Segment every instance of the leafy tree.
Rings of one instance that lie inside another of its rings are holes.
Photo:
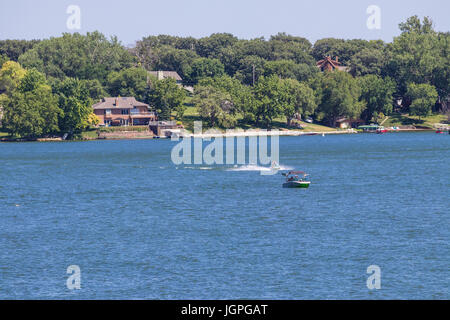
[[[96,79],[103,81],[111,71],[118,71],[122,69],[131,67],[135,64],[136,60],[130,52],[122,46],[115,36],[109,40],[102,34],[98,32],[86,33],[86,35],[65,33],[62,37],[52,38],[48,40],[44,40],[40,42],[19,57],[19,62],[26,68],[35,68],[49,76],[63,79],[66,77],[70,77],[82,79]]]
[[[93,113],[92,102],[88,89],[85,82],[77,79],[68,78],[62,81],[56,90],[59,102],[59,106],[63,112],[60,116],[59,121],[59,127],[62,132],[79,133],[89,125],[92,119],[91,114]]]
[[[405,23],[401,23],[400,27],[403,32],[400,36],[395,38],[391,46],[392,58],[387,66],[387,73],[398,82],[400,94],[404,96],[407,90],[408,83],[428,83],[435,86],[440,96],[445,97],[450,94],[449,81],[450,68],[449,63],[449,39],[448,35],[436,33],[432,27],[432,21],[428,18],[424,18],[423,23],[415,16],[408,19]]]
[[[325,117],[328,121],[330,125],[335,126],[336,120],[341,117],[358,117],[361,113],[365,104],[359,100],[361,93],[361,89],[357,79],[353,78],[350,74],[340,71],[335,71],[333,72],[325,72],[325,73],[322,79],[322,98],[318,109],[325,114]]]
[[[359,39],[347,40],[330,38],[327,38],[316,41],[312,50],[312,54],[316,61],[322,59],[326,56],[330,56],[334,58],[337,56],[340,62],[341,62],[345,65],[349,65],[354,55],[358,54],[365,49],[378,50],[382,50],[385,46],[384,42],[380,40],[374,41],[368,41]]]
[[[256,100],[255,120],[257,125],[261,122],[267,127],[271,126],[274,118],[282,114],[284,104],[285,100],[284,95],[285,95],[285,91],[282,86],[282,80],[273,74],[272,76],[266,77],[262,77],[259,79],[257,84],[254,88],[254,92]]]
[[[222,91],[230,95],[233,106],[233,113],[242,113],[244,114],[251,109],[254,104],[254,98],[252,93],[250,87],[242,84],[239,80],[226,75],[221,76],[213,78],[204,78],[199,81],[198,85],[203,87],[210,86]]]
[[[393,105],[393,94],[397,88],[395,82],[388,77],[384,79],[376,75],[367,75],[361,78],[360,77],[361,95],[361,99],[367,107],[363,112],[362,116],[367,122],[371,120],[371,118],[379,114],[389,115],[392,111]]]
[[[231,34],[227,33],[215,33],[208,37],[202,38],[197,42],[196,46],[196,50],[198,54],[202,57],[213,58],[218,58],[221,49],[231,46],[238,41],[236,37]]]
[[[0,53],[0,68],[2,68],[3,64],[8,61],[9,61],[9,58],[5,55],[1,55]]]
[[[270,55],[270,60],[291,60],[298,64],[306,64],[314,66],[315,62],[313,58],[309,54],[311,47],[311,43],[307,39],[299,37],[295,37],[288,35],[284,33],[279,33],[279,34],[270,38],[269,43],[271,47],[272,51]]]
[[[33,138],[58,132],[58,118],[62,113],[61,109],[58,107],[57,98],[53,95],[51,87],[45,82],[45,77],[36,70],[32,69],[27,72],[20,82],[19,87],[10,94],[4,107],[2,123],[4,128],[12,135],[17,135],[28,138]]]
[[[234,106],[231,95],[215,87],[198,85],[196,86],[193,101],[194,105],[198,108],[200,116],[207,121],[211,127],[218,125],[225,128],[229,128],[234,127],[237,121],[234,115]]]
[[[158,80],[154,77],[151,77],[151,87],[149,95],[149,103],[154,105],[159,113],[159,117],[166,120],[170,119],[172,112],[175,111],[177,119],[181,120],[183,116],[185,109],[184,102],[186,95],[185,90],[178,85],[175,80],[171,78],[167,78],[162,80]]]
[[[2,66],[0,70],[0,93],[5,93],[7,94],[16,88],[25,75],[27,71],[21,67],[17,62],[11,61],[6,61]]]
[[[416,15],[408,18],[406,21],[399,24],[399,28],[402,32],[403,33],[416,33],[421,34],[434,33],[433,24],[433,22],[431,18],[425,16],[423,20],[423,22],[421,22],[420,18]]]
[[[351,57],[350,64],[350,73],[354,76],[362,76],[370,74],[381,75],[383,69],[386,63],[387,57],[387,50],[381,49],[369,48],[365,48]]]
[[[19,56],[23,54],[34,47],[34,46],[40,42],[39,40],[0,40],[0,56],[6,56],[10,60],[14,61],[18,61]]]
[[[282,84],[282,89],[284,92],[284,99],[283,112],[285,116],[287,121],[287,125],[290,126],[292,119],[296,113],[306,116],[307,115],[313,114],[317,106],[316,100],[314,95],[314,91],[305,83],[297,81],[293,79],[285,79]]]
[[[91,99],[94,100],[98,100],[108,96],[108,95],[100,81],[98,79],[95,79],[91,80],[79,80],[85,85]]]
[[[427,84],[420,84],[410,83],[408,86],[407,95],[412,101],[410,108],[410,114],[414,115],[418,115],[420,119],[420,117],[424,117],[430,114],[432,110],[432,108],[435,104],[437,100],[438,96],[437,92],[434,86]]]
[[[130,96],[135,97],[137,100],[142,101],[144,100],[147,94],[148,88],[147,79],[148,75],[147,71],[141,68],[134,67],[115,72],[110,73],[107,78],[108,90],[111,96],[121,96],[125,97]]]
[[[201,78],[207,77],[211,77],[220,76],[224,74],[224,65],[217,59],[201,58],[194,60],[192,67],[192,72],[190,78],[192,84],[196,84]]]
[[[300,81],[304,81],[310,78],[314,73],[318,72],[316,67],[305,64],[297,64],[291,60],[279,60],[275,61],[267,61],[264,67],[265,71],[265,76],[276,75],[284,79],[288,78],[292,79],[296,79]]]
[[[235,77],[245,84],[249,85],[253,85],[253,76],[256,83],[260,76],[264,75],[265,70],[264,69],[266,64],[266,60],[258,56],[252,56],[248,56],[239,61],[238,71],[235,73]]]
[[[157,56],[154,62],[149,70],[165,70],[176,71],[182,78],[184,83],[189,84],[192,71],[192,66],[195,60],[200,57],[192,50],[187,50],[175,49],[170,47],[164,46],[155,50]]]

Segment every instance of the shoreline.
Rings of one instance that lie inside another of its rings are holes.
[[[219,131],[199,134],[191,133],[182,134],[178,137],[185,138],[193,138],[238,137],[272,136],[304,136],[325,135],[354,134],[373,134],[376,132],[361,132],[354,129],[348,129],[328,131],[309,131],[305,132],[300,130],[270,130],[258,129],[240,130],[238,129],[234,131],[222,132]],[[165,140],[171,138],[165,136],[161,137],[155,136],[137,136],[131,137],[125,134],[122,138],[120,135],[116,134],[112,137],[102,137],[82,139],[64,140],[60,137],[47,138],[27,139],[17,138],[19,139],[0,138],[0,143],[27,142],[73,142],[96,141],[103,140],[107,141],[124,140],[158,140],[160,139]],[[387,132],[388,133],[417,132],[434,132],[436,129],[425,129],[422,128],[418,129],[400,129]]]

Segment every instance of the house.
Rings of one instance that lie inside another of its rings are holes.
[[[331,71],[338,70],[348,72],[350,68],[346,66],[343,66],[338,60],[338,59],[337,55],[334,61],[330,56],[328,56],[323,59],[318,61],[316,64],[319,69],[323,72],[324,71]]]
[[[148,125],[149,122],[157,120],[157,116],[156,112],[151,111],[149,105],[138,101],[133,97],[107,97],[100,100],[100,102],[93,105],[94,113],[100,119],[100,125],[109,126]]]
[[[364,121],[360,119],[353,119],[345,118],[341,118],[336,120],[336,124],[339,128],[344,129],[355,127],[364,123]]]
[[[159,80],[164,80],[162,79],[170,78],[174,79],[179,86],[192,93],[193,93],[193,87],[191,86],[185,86],[182,84],[183,80],[180,76],[176,71],[148,71],[149,75],[151,75],[155,77]]]
[[[162,80],[167,78],[171,78],[175,79],[176,83],[180,85],[182,85],[182,79],[176,71],[149,71],[149,74],[156,77],[158,80]]]

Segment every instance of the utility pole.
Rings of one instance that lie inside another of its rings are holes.
[[[252,81],[254,87],[255,85],[255,66],[256,65],[252,64]]]

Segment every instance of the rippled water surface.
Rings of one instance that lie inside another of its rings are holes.
[[[450,136],[431,133],[400,133],[380,135],[369,134],[280,138],[280,165],[304,170],[311,174],[312,183],[310,189],[283,189],[281,175],[265,176],[254,170],[239,167],[175,166],[169,158],[175,142],[159,140],[50,143],[0,143],[0,298],[77,299],[238,299],[336,299],[409,298],[450,299],[449,238]],[[66,286],[68,265],[78,265],[81,269],[81,290],[69,291]],[[381,289],[371,291],[366,286],[368,265],[378,265],[381,269]]]

